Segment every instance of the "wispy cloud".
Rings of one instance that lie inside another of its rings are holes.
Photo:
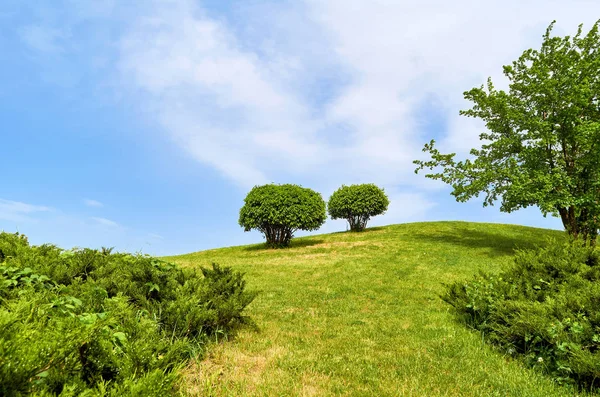
[[[32,215],[36,213],[51,211],[51,207],[28,204],[21,202],[0,199],[0,220],[3,220],[13,222],[21,222],[32,221],[36,219]]]
[[[44,54],[54,54],[63,52],[63,47],[61,41],[68,39],[69,37],[64,30],[41,25],[31,25],[21,28],[20,35],[23,41],[32,49]]]
[[[131,27],[121,41],[120,68],[127,81],[134,83],[132,87],[145,93],[143,103],[155,110],[157,120],[172,138],[199,160],[216,168],[228,177],[245,186],[267,182],[274,176],[267,169],[277,169],[276,164],[282,165],[284,173],[297,166],[321,162],[327,153],[315,139],[319,127],[309,116],[307,108],[282,86],[279,76],[285,73],[283,64],[272,65],[269,60],[263,61],[253,52],[242,47],[238,40],[224,24],[208,17],[190,1],[182,1],[175,4],[153,2],[152,15],[134,20]]]
[[[100,208],[104,206],[104,204],[96,200],[90,199],[84,199],[84,203],[86,206]]]
[[[244,186],[282,179],[357,181],[367,180],[389,185],[414,183],[412,159],[418,157],[423,143],[431,138],[423,130],[423,107],[429,97],[437,99],[437,108],[428,109],[442,115],[444,131],[437,132],[447,148],[464,150],[477,144],[480,125],[458,117],[458,110],[465,107],[462,92],[485,81],[488,75],[501,76],[501,65],[508,63],[526,48],[538,43],[547,24],[559,15],[561,25],[573,31],[583,15],[597,15],[600,7],[584,0],[569,5],[536,1],[523,5],[517,0],[481,3],[465,0],[458,4],[435,0],[408,7],[403,2],[327,1],[306,0],[301,7],[295,6],[297,18],[308,21],[305,25],[290,23],[294,31],[277,23],[281,14],[267,14],[261,24],[270,36],[248,41],[222,19],[213,19],[192,1],[181,1],[176,3],[152,2],[144,16],[135,18],[121,40],[119,68],[136,93],[142,93],[141,103],[151,109],[166,133],[200,161],[218,169],[227,177]],[[328,53],[327,61],[321,61],[297,45],[297,37],[308,37],[307,30],[319,31],[321,40],[312,42],[316,54]],[[332,64],[337,66],[340,79],[332,78],[326,85],[316,69],[327,71]],[[304,87],[321,84],[319,91],[307,92]],[[520,17],[515,19],[514,10],[518,7]],[[280,43],[278,36],[292,39]],[[248,24],[253,23],[252,14],[248,14]]]
[[[108,219],[101,217],[92,217],[91,219],[95,221],[96,223],[104,226],[113,227],[119,227],[119,225],[118,223]]]
[[[62,32],[53,30],[52,23],[24,28],[21,38],[41,53],[64,50],[76,35],[67,33],[78,25],[95,26],[124,22],[111,32],[110,39],[89,47],[105,56],[108,82],[120,100],[132,103],[166,136],[202,164],[215,169],[242,188],[271,181],[300,183],[328,193],[343,183],[375,182],[387,188],[394,206],[382,220],[388,223],[408,216],[397,206],[418,201],[420,215],[434,206],[426,188],[441,186],[414,174],[413,160],[420,157],[422,144],[434,136],[446,150],[464,152],[478,144],[478,136],[484,127],[476,121],[459,116],[457,111],[468,107],[461,94],[492,76],[500,88],[505,84],[501,66],[511,62],[526,48],[538,46],[545,28],[554,19],[558,19],[556,34],[572,33],[581,21],[590,27],[600,13],[600,3],[587,0],[566,2],[538,0],[520,1],[429,0],[409,5],[405,2],[345,0],[287,2],[265,1],[258,5],[205,9],[202,2],[187,0],[174,1],[148,0],[140,7],[123,6],[118,1],[100,9],[80,5]],[[427,128],[429,119],[436,118],[436,124]]]
[[[445,129],[437,133],[449,149],[463,151],[478,144],[478,136],[483,130],[482,126],[472,120],[459,116],[457,111],[470,105],[463,100],[462,92],[484,83],[488,76],[492,76],[499,87],[506,86],[501,66],[508,64],[527,48],[539,45],[546,26],[554,19],[558,19],[558,35],[563,28],[573,33],[579,23],[586,22],[589,29],[600,11],[600,4],[582,0],[566,3],[537,0],[524,3],[516,0],[482,2],[467,0],[452,2],[441,0],[430,0],[409,6],[404,2],[369,2],[357,0],[333,0],[329,1],[307,0],[312,14],[325,30],[335,50],[331,55],[353,70],[353,78],[343,93],[334,99],[329,108],[329,116],[336,120],[355,126],[363,157],[377,163],[368,155],[380,157],[384,164],[406,167],[409,160],[417,156],[422,143],[430,137],[424,136],[420,126],[425,115],[418,111],[419,105],[429,94],[438,100],[436,107],[430,111],[442,113]]]

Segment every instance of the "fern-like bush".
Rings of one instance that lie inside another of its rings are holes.
[[[371,217],[383,214],[387,210],[389,203],[388,197],[382,189],[373,184],[361,184],[346,186],[344,185],[334,192],[330,198],[328,204],[328,212],[332,219],[347,219],[351,231],[361,231],[365,229],[367,224]]]
[[[512,267],[497,275],[483,273],[471,280],[450,285],[442,299],[453,306],[456,313],[469,326],[481,332],[487,341],[496,345],[503,351],[521,358],[529,365],[548,373],[559,382],[573,383],[584,389],[597,389],[600,385],[600,293],[600,261],[598,253],[592,249],[570,244],[564,245],[553,243],[546,248],[519,252]]]
[[[32,394],[47,396],[165,396],[175,393],[180,369],[188,359],[202,354],[208,337],[231,329],[235,324],[246,321],[243,311],[255,295],[246,291],[242,274],[215,265],[199,271],[187,269],[148,256],[113,253],[109,250],[81,249],[66,251],[51,245],[30,246],[23,235],[0,233],[0,396]]]
[[[326,220],[326,212],[325,203],[321,195],[313,190],[296,185],[290,184],[277,185],[273,184],[253,187],[244,200],[244,206],[240,209],[239,224],[247,231],[255,229],[263,233],[268,245],[274,247],[283,247],[288,246],[294,234],[298,230],[310,231],[319,229]]]

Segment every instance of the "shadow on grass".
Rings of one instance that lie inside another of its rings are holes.
[[[376,226],[378,227],[368,227],[362,231],[355,233],[367,233],[374,232],[378,231],[385,230],[385,227],[381,226]]]
[[[266,243],[252,245],[243,249],[246,251],[283,251],[296,248],[300,248],[312,246],[324,243],[325,240],[321,239],[316,239],[312,238],[308,239],[304,239],[300,238],[301,239],[292,239],[289,247],[277,248],[273,248],[266,245]]]
[[[488,250],[489,256],[501,256],[512,255],[516,250],[525,249],[533,249],[547,244],[550,238],[554,237],[558,242],[560,239],[559,235],[552,235],[543,230],[524,230],[522,234],[508,235],[504,234],[500,231],[490,230],[492,231],[476,230],[460,227],[455,229],[441,232],[437,234],[425,233],[415,233],[411,234],[411,238],[417,241],[437,244],[458,246],[471,249],[481,249]]]
[[[385,230],[385,227],[381,226],[376,226],[378,227],[368,227],[365,229],[361,231],[355,232],[348,230],[343,230],[330,233],[331,234],[354,234],[358,235],[362,234],[384,230]]]

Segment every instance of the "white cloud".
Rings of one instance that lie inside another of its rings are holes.
[[[19,222],[35,221],[35,219],[32,215],[36,213],[51,211],[50,207],[29,204],[21,202],[0,199],[0,220],[12,222]]]
[[[419,157],[422,144],[432,137],[421,128],[423,115],[420,108],[427,97],[435,96],[447,128],[441,139],[443,148],[465,152],[476,144],[482,125],[458,116],[458,110],[468,106],[462,98],[462,92],[485,81],[488,75],[501,78],[501,66],[513,60],[526,48],[538,45],[545,28],[553,18],[560,18],[558,27],[572,33],[582,17],[589,26],[600,10],[600,5],[582,0],[571,3],[533,1],[526,4],[516,1],[488,2],[431,0],[416,4],[393,1],[306,0],[305,7],[291,6],[296,14],[277,12],[266,14],[257,29],[232,28],[222,19],[211,18],[191,1],[169,2],[154,1],[146,14],[135,19],[120,42],[120,71],[144,104],[156,114],[156,120],[168,134],[196,159],[219,170],[227,177],[246,187],[265,182],[295,179],[323,185],[325,179],[333,184],[370,181],[391,187],[399,184],[420,185],[413,173],[412,160]],[[345,81],[321,88],[331,94],[322,104],[302,90],[302,82],[308,85],[320,82],[319,67],[326,73],[331,73],[331,65],[336,65]],[[307,30],[320,31],[320,42],[313,41],[317,58],[300,45],[297,37],[309,37]],[[246,21],[237,21],[240,25],[257,23],[249,13]],[[267,38],[255,32],[261,28],[271,34]],[[246,40],[239,32],[251,32],[252,39]],[[277,36],[285,37],[292,46],[285,46]],[[282,14],[291,28],[279,24]],[[325,52],[329,59],[320,61]]]
[[[90,199],[84,199],[84,203],[86,206],[100,208],[104,206],[104,204],[96,200]]]
[[[92,217],[91,219],[95,221],[98,225],[99,224],[103,226],[114,227],[119,227],[119,224],[111,220],[105,218],[99,217]]]
[[[459,116],[458,111],[469,106],[462,98],[462,92],[481,84],[491,75],[499,87],[506,85],[501,77],[501,67],[515,59],[527,48],[539,46],[546,26],[554,19],[559,19],[557,33],[561,34],[561,27],[574,34],[579,23],[586,22],[589,28],[600,13],[600,3],[581,0],[567,3],[556,1],[466,1],[451,2],[436,0],[423,1],[418,4],[398,1],[382,1],[339,0],[325,1],[309,0],[313,16],[326,28],[335,48],[335,55],[354,70],[355,77],[347,89],[331,106],[330,115],[342,120],[350,120],[358,129],[360,146],[378,139],[387,145],[379,144],[377,155],[396,159],[403,164],[416,155],[425,138],[415,126],[418,121],[415,106],[425,95],[432,94],[441,99],[449,130],[444,143],[449,149],[462,151],[478,143],[479,125]]]
[[[472,0],[407,2],[387,0],[306,0],[302,2],[262,2],[258,5],[241,3],[227,12],[202,9],[203,2],[151,0],[138,7],[125,7],[114,1],[98,9],[82,5],[62,32],[36,25],[23,30],[23,39],[41,52],[59,51],[70,37],[70,27],[95,18],[128,23],[113,31],[123,34],[104,48],[94,47],[94,52],[115,60],[112,87],[118,87],[118,98],[137,104],[157,127],[188,154],[244,188],[271,181],[300,183],[328,193],[344,183],[374,182],[386,188],[392,201],[389,213],[380,219],[390,222],[419,219],[435,204],[427,197],[428,191],[444,186],[414,175],[413,159],[422,157],[421,146],[435,136],[443,150],[464,152],[477,145],[482,123],[459,116],[458,110],[470,107],[461,94],[492,76],[497,87],[505,87],[501,66],[514,60],[527,48],[538,47],[546,27],[554,19],[558,20],[555,34],[573,34],[581,21],[589,28],[600,13],[600,2],[586,0],[478,1]],[[427,128],[429,115],[437,121]]]
[[[173,139],[197,159],[218,169],[228,177],[246,187],[270,181],[278,167],[286,172],[305,165],[319,163],[326,154],[325,148],[316,141],[315,134],[321,122],[310,118],[305,104],[298,101],[294,94],[286,91],[278,77],[286,66],[262,60],[256,53],[244,49],[223,23],[208,18],[189,1],[174,3],[155,2],[154,14],[136,20],[121,42],[121,57],[120,68],[127,80],[134,82],[134,88],[145,93],[145,104],[155,110],[157,120]]]

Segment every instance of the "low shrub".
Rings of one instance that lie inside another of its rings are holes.
[[[593,249],[570,244],[564,245],[554,243],[543,249],[518,252],[513,266],[502,273],[496,275],[483,273],[468,282],[460,282],[450,285],[442,298],[454,307],[455,312],[471,327],[481,332],[487,341],[497,346],[503,351],[521,358],[529,365],[544,371],[561,383],[573,383],[584,389],[597,389],[600,384],[600,262],[598,252]]]
[[[214,264],[210,269],[185,269],[149,256],[113,253],[109,250],[80,249],[65,251],[51,245],[30,246],[23,235],[0,233],[0,396],[14,396],[25,394],[75,396],[83,395],[96,396],[163,396],[175,393],[180,368],[191,358],[201,355],[208,337],[229,331],[237,324],[248,321],[242,312],[254,298],[254,293],[248,292],[242,274]]]

